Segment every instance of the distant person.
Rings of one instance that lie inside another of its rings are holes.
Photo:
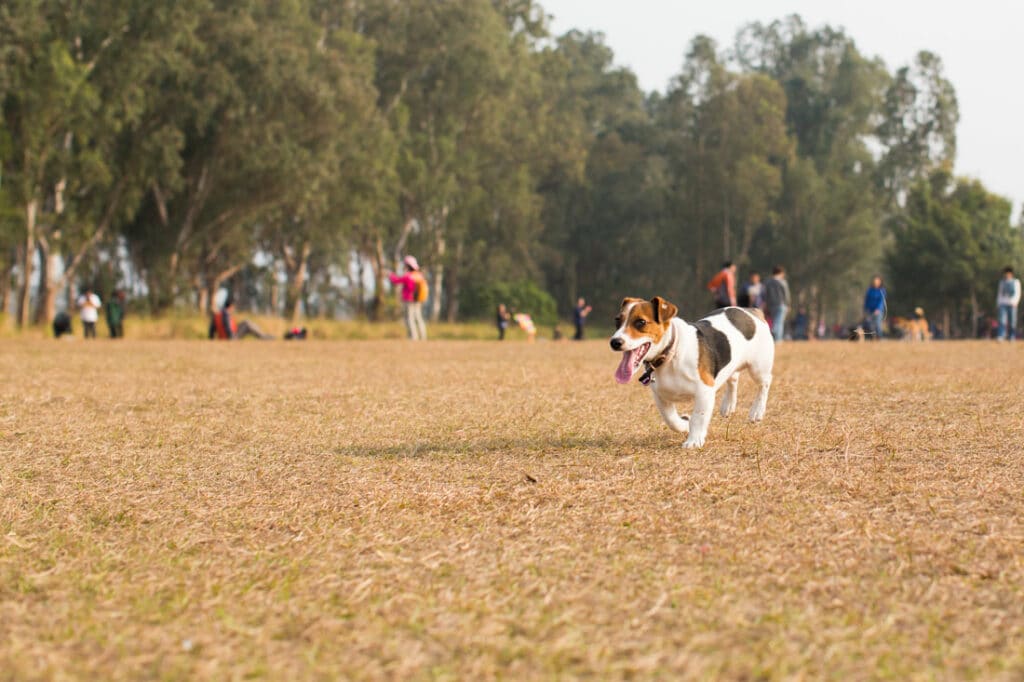
[[[766,313],[770,321],[773,336],[776,342],[784,341],[786,316],[791,304],[790,290],[785,275],[785,269],[780,265],[775,265],[772,271],[772,277],[764,284],[764,294]]]
[[[496,316],[496,325],[498,332],[498,341],[504,340],[506,331],[509,325],[511,317],[504,302],[497,305]]]
[[[72,318],[67,312],[61,311],[56,314],[52,323],[52,327],[55,338],[59,339],[65,335],[72,335]]]
[[[809,319],[806,308],[800,306],[792,323],[792,336],[793,340],[809,340]]]
[[[720,308],[737,305],[736,286],[735,278],[736,266],[732,261],[724,261],[721,269],[707,284],[707,289],[713,293],[715,307]]]
[[[1017,312],[1021,297],[1021,281],[1015,277],[1013,267],[1007,266],[1003,271],[1003,277],[1000,281],[997,292],[998,324],[998,340],[1015,340],[1017,321]]]
[[[106,322],[112,339],[123,338],[124,335],[123,322],[125,311],[125,303],[126,297],[124,291],[117,289],[112,294],[106,306],[105,311]]]
[[[99,297],[93,292],[91,287],[87,287],[77,301],[77,305],[84,330],[84,338],[96,339],[96,325],[99,315],[99,311],[102,305]]]
[[[584,340],[584,327],[586,320],[593,308],[587,305],[584,297],[579,297],[574,310],[574,319],[575,331],[574,340],[579,341]]]
[[[564,341],[565,339],[563,334],[558,325],[559,324],[554,324],[552,331],[552,341]]]
[[[393,285],[401,285],[401,296],[403,304],[403,315],[407,331],[408,338],[412,340],[426,340],[427,336],[422,310],[423,304],[429,297],[428,284],[415,257],[408,255],[403,260],[403,264],[406,271],[404,275],[389,273],[389,279]]]
[[[249,335],[262,340],[269,340],[274,337],[262,332],[255,324],[248,321],[237,323],[234,317],[234,303],[229,297],[221,309],[212,315],[209,331],[209,339],[228,340],[242,339]]]
[[[750,274],[747,282],[743,285],[737,298],[737,304],[742,307],[762,309],[764,306],[764,286],[762,282],[759,273],[755,272]]]
[[[864,315],[869,327],[868,331],[875,335],[876,340],[881,340],[883,336],[883,321],[886,313],[887,305],[886,297],[887,293],[884,287],[882,278],[876,275],[866,292],[864,300]]]

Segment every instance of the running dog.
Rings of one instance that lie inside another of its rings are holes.
[[[688,434],[684,448],[704,447],[717,390],[726,385],[720,409],[724,417],[736,411],[739,371],[747,369],[759,389],[749,413],[749,421],[756,422],[763,418],[772,377],[775,342],[760,310],[734,307],[722,308],[691,324],[677,317],[678,307],[658,296],[649,301],[637,298],[625,298],[615,322],[617,329],[610,340],[612,350],[622,352],[622,359],[614,377],[621,384],[627,384],[643,368],[639,382],[650,387],[656,405],[667,425],[675,431]],[[691,417],[678,415],[676,403],[692,396],[695,401]]]

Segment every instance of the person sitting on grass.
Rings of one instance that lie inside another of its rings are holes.
[[[228,340],[239,339],[250,336],[263,340],[268,340],[274,338],[264,333],[254,324],[246,320],[236,324],[233,314],[234,310],[234,303],[229,297],[221,310],[216,312],[212,315],[209,330],[209,339],[215,339]]]

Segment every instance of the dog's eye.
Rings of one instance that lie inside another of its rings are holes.
[[[623,320],[621,316],[619,316],[615,318],[614,322],[616,327],[618,327],[622,325]]]
[[[638,319],[634,322],[634,326],[638,329],[642,329],[646,326],[647,322],[647,321],[641,318],[642,319]]]

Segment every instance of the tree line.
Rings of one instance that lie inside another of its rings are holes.
[[[610,315],[622,295],[665,295],[689,315],[704,313],[709,301],[703,286],[726,258],[748,271],[784,264],[799,302],[815,318],[833,320],[857,315],[860,291],[875,271],[887,275],[895,307],[924,305],[965,331],[988,308],[998,268],[1024,254],[1009,202],[954,174],[958,106],[939,57],[926,51],[896,70],[859,51],[852,36],[831,26],[809,27],[797,16],[743,27],[729,47],[697,35],[666,92],[644,93],[632,72],[617,66],[601,35],[575,31],[552,37],[542,5],[532,0],[78,0],[8,0],[0,9],[0,304],[22,324],[52,320],[59,295],[84,282],[129,286],[137,305],[157,314],[177,306],[209,310],[219,289],[229,285],[241,306],[283,314],[356,314],[375,319],[390,313],[385,276],[407,251],[417,255],[431,279],[430,316],[436,320],[490,315],[497,298],[553,316],[584,294],[600,315]]]

